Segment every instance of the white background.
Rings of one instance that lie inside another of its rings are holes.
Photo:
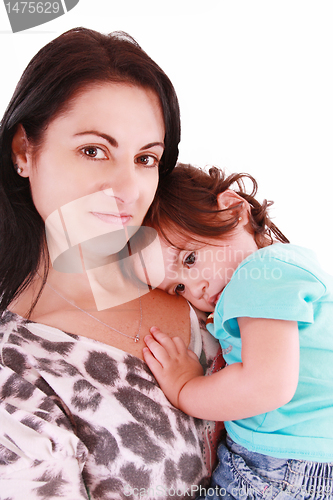
[[[292,242],[313,248],[326,269],[333,274],[332,238],[333,121],[333,0],[154,0],[80,0],[79,4],[67,14],[44,25],[16,34],[11,31],[4,4],[0,3],[0,38],[1,72],[0,113],[2,115],[21,73],[33,55],[46,43],[68,29],[78,26],[83,26],[105,32],[120,30],[129,32],[168,75],[174,84],[179,98],[182,117],[182,134],[180,160],[202,166],[215,164],[230,171],[245,171],[257,178],[260,188],[258,197],[276,201],[271,211],[274,221]]]

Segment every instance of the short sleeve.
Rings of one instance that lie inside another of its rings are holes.
[[[308,270],[292,262],[288,262],[271,256],[264,258],[260,253],[258,257],[245,261],[236,271],[221,297],[215,312],[215,325],[220,324],[227,333],[236,337],[240,335],[237,321],[237,317],[244,317],[276,319],[295,321],[302,323],[314,323],[314,306],[325,292],[325,286],[315,275]],[[219,338],[218,327],[214,334]]]

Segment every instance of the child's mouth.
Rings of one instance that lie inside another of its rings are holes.
[[[222,289],[219,293],[210,298],[209,303],[214,307],[215,307],[221,295],[223,290]]]
[[[215,307],[221,295],[223,290],[220,291],[222,292],[219,292],[216,296],[214,300],[214,307]]]

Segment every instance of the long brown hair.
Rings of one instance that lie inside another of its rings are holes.
[[[227,176],[222,170],[215,167],[210,168],[208,172],[202,169],[186,164],[179,163],[170,175],[160,184],[153,202],[142,224],[156,229],[169,244],[179,247],[179,241],[185,242],[206,243],[204,239],[219,238],[231,232],[238,224],[243,205],[243,201],[226,209],[218,209],[217,196],[228,189],[232,189],[245,200],[249,203],[251,212],[249,218],[250,228],[259,249],[272,244],[275,239],[283,243],[290,242],[268,217],[268,208],[274,203],[265,200],[260,204],[255,198],[258,188],[256,180],[250,175],[245,173],[235,173]],[[245,183],[246,179],[252,183],[252,189],[250,193],[246,192]],[[177,245],[173,239],[173,234],[177,239]]]
[[[127,33],[117,32],[106,35],[84,28],[75,28],[56,38],[40,50],[29,63],[20,80],[1,122],[0,131],[0,313],[32,282],[40,263],[45,263],[44,284],[46,279],[48,264],[48,255],[45,249],[45,225],[35,207],[31,196],[29,180],[18,175],[12,161],[12,140],[20,123],[36,153],[41,145],[47,126],[68,106],[79,92],[96,83],[110,82],[127,83],[154,91],[160,100],[165,126],[165,148],[159,167],[160,180],[175,167],[178,155],[178,145],[180,138],[180,115],[177,97],[173,85],[162,70]],[[38,299],[38,296],[30,310],[31,312]]]

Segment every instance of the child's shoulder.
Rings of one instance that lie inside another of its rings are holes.
[[[298,265],[300,267],[304,266],[305,268],[309,266],[320,266],[315,253],[311,249],[288,243],[276,243],[260,249],[249,256],[243,263],[255,260],[267,260],[271,259],[278,260],[294,265]]]
[[[276,243],[258,250],[245,259],[242,263],[244,266],[248,265],[250,266],[254,264],[259,267],[262,266],[282,266],[285,270],[289,267],[290,272],[292,275],[294,271],[298,273],[303,271],[322,283],[330,283],[329,287],[333,289],[333,277],[328,274],[321,266],[315,253],[310,249],[298,245],[281,243]]]

